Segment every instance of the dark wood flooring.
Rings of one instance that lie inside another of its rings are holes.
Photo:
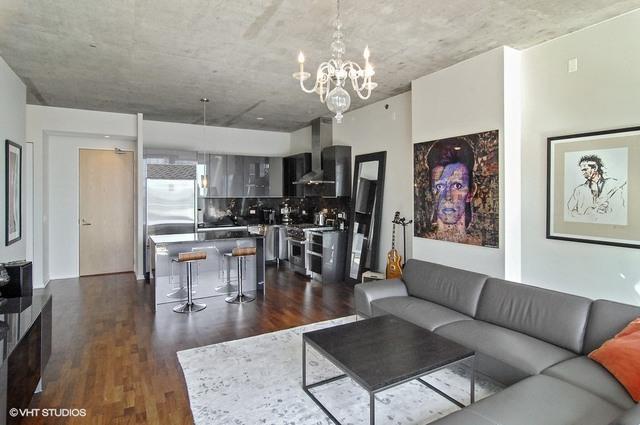
[[[267,292],[254,302],[240,306],[225,303],[222,297],[206,299],[207,309],[192,315],[181,315],[171,311],[171,305],[163,306],[154,314],[150,305],[150,286],[135,280],[134,274],[117,274],[53,281],[47,286],[53,295],[53,353],[45,373],[46,389],[34,397],[30,408],[86,408],[86,418],[23,418],[22,424],[188,424],[192,422],[185,382],[175,353],[181,350],[260,334],[353,314],[353,288],[347,284],[322,284],[305,279],[287,270],[276,272],[275,267],[267,267]]]

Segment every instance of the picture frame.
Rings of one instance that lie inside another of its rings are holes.
[[[5,142],[5,246],[8,246],[21,240],[22,234],[22,146],[7,139]]]
[[[547,138],[547,157],[546,238],[550,239],[633,248],[640,248],[640,191],[636,188],[640,187],[640,126],[631,127],[552,137]]]
[[[413,236],[421,238],[500,249],[500,138],[499,129],[485,131],[413,144],[413,177],[414,219]]]

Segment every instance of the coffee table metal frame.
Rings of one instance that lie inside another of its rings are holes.
[[[409,377],[403,380],[375,390],[369,391],[357,375],[351,373],[347,370],[339,365],[339,362],[335,361],[330,354],[312,342],[307,340],[303,334],[302,355],[302,387],[305,392],[336,425],[342,425],[338,420],[322,403],[319,399],[312,394],[311,389],[345,378],[350,378],[369,393],[369,407],[370,425],[375,425],[375,395],[378,393],[414,380],[416,380],[446,399],[459,407],[464,408],[465,405],[422,379],[422,377],[429,375],[457,363],[472,359],[472,364],[470,382],[470,404],[475,403],[475,353],[467,357],[452,362],[423,374]],[[310,384],[307,384],[306,373],[306,361],[307,343],[344,373],[340,375]]]

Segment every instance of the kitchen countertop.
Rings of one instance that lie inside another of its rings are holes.
[[[166,235],[154,235],[149,237],[156,245],[163,244],[198,242],[204,242],[220,240],[247,239],[256,239],[263,238],[262,235],[250,233],[246,230],[236,230],[210,229],[207,231],[202,231],[195,233],[176,234]]]

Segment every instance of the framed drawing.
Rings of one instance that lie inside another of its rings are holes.
[[[636,248],[640,247],[640,146],[640,127],[627,128],[547,138],[547,238]]]
[[[22,198],[21,187],[22,155],[22,150],[21,146],[7,139],[5,142],[5,246],[13,244],[21,239],[22,224],[21,219],[21,202]]]
[[[498,130],[484,132],[414,144],[414,236],[419,237],[495,248],[499,247],[499,134]]]

